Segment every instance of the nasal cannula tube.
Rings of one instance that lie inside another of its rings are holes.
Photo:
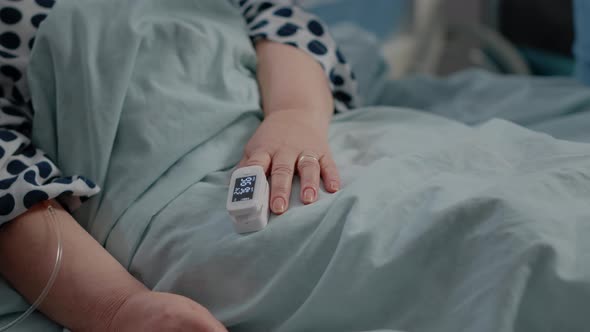
[[[61,230],[55,214],[54,208],[49,204],[46,211],[50,221],[49,223],[56,235],[57,241],[57,246],[56,257],[53,270],[45,287],[39,296],[27,310],[13,321],[6,325],[0,328],[0,332],[6,331],[20,323],[30,316],[41,304],[45,299],[54,284],[61,266],[63,249],[62,246]]]

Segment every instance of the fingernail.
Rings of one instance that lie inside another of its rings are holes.
[[[286,208],[286,203],[284,199],[280,197],[278,197],[274,199],[272,206],[273,211],[276,213],[281,214],[279,213],[284,213]]]
[[[316,193],[314,189],[310,188],[309,188],[304,191],[303,200],[305,204],[313,203],[315,199]]]
[[[341,188],[339,188],[339,183],[336,181],[331,181],[330,185],[330,189],[333,191],[337,191]]]

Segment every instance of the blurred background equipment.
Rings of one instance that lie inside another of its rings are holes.
[[[390,77],[397,78],[415,74],[446,75],[466,68],[479,68],[499,73],[526,75],[571,75],[573,70],[572,45],[573,35],[572,0],[361,0],[299,0],[300,4],[312,10],[332,26],[352,23],[372,33],[381,43],[381,53],[391,68]]]
[[[574,67],[573,61],[572,46],[574,39],[573,14],[573,5],[571,0],[504,0],[497,3],[498,18],[494,25],[513,43],[518,46],[520,51],[529,63],[534,74],[541,75],[571,75]]]

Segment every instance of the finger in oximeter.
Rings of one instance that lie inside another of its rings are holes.
[[[269,187],[265,172],[261,166],[250,166],[237,169],[233,172],[231,177],[226,206],[229,213],[233,220],[234,229],[239,233],[248,233],[262,230],[268,224],[268,211]]]

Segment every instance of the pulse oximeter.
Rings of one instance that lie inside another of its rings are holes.
[[[250,166],[237,169],[233,173],[231,177],[226,207],[233,220],[233,225],[236,232],[241,234],[259,231],[263,229],[268,224],[269,206],[269,186],[265,172],[261,166]]]

